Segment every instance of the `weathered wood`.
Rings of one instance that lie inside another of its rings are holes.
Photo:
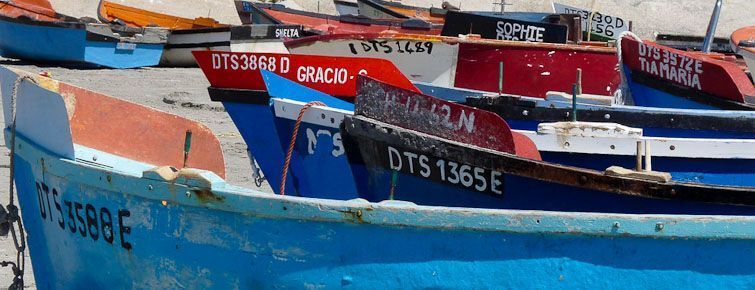
[[[679,183],[672,182],[664,183],[631,178],[610,176],[598,171],[565,166],[523,158],[510,154],[488,150],[449,140],[388,124],[363,116],[347,116],[344,120],[344,132],[358,143],[358,149],[365,163],[380,166],[388,163],[380,159],[385,157],[384,149],[389,145],[405,148],[414,152],[454,161],[464,164],[537,180],[547,183],[555,183],[593,190],[630,196],[737,205],[755,206],[755,188],[729,187]],[[352,150],[347,147],[347,152]]]

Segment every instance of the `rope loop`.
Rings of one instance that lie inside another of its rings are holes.
[[[307,103],[303,106],[299,112],[292,134],[285,160],[283,168],[280,186],[280,195],[285,195],[285,187],[290,160],[293,152],[299,129],[303,116],[307,109],[313,106],[327,106],[323,103],[318,101],[313,101]]]

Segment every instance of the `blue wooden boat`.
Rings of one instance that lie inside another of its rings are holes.
[[[638,286],[699,288],[708,285],[741,289],[755,283],[755,242],[755,217],[688,216],[684,215],[637,215],[434,207],[396,201],[373,203],[362,200],[339,201],[267,194],[228,185],[221,177],[224,173],[207,160],[223,161],[217,139],[201,125],[185,119],[75,88],[65,97],[53,88],[72,89],[56,81],[34,77],[39,85],[26,80],[19,81],[15,127],[6,128],[6,139],[11,148],[18,195],[37,287],[49,289],[110,288],[171,288],[198,287],[212,289],[245,288],[370,287],[391,288],[543,288],[562,287],[577,288]],[[65,99],[81,97],[88,94],[94,108],[87,109],[83,103],[75,103],[75,111],[98,110],[97,101],[115,105],[124,111],[119,116],[137,115],[125,127],[115,118],[82,120],[75,117],[70,121]],[[100,125],[120,129],[121,137],[141,145],[141,153],[163,157],[177,153],[172,162],[128,155],[112,138],[99,135],[101,127],[81,126],[81,121],[95,121]],[[5,68],[1,68],[6,125],[14,124],[7,113],[13,106],[7,94],[18,76]],[[206,169],[183,168],[186,129],[195,133],[188,155],[189,167]],[[144,122],[143,114],[149,114],[153,122]],[[166,166],[181,168],[175,172]]]
[[[360,168],[348,163],[343,155],[344,148],[338,128],[344,115],[353,110],[353,105],[323,93],[310,89],[269,72],[263,72],[265,85],[256,86],[259,71],[247,71],[241,72],[225,69],[220,56],[209,53],[197,53],[200,64],[211,83],[210,95],[213,100],[222,102],[239,130],[250,151],[265,174],[275,192],[281,192],[283,170],[299,111],[305,102],[318,101],[336,110],[313,107],[303,114],[285,184],[285,188],[297,195],[346,199],[358,196],[357,186],[350,177],[349,169]],[[592,143],[584,141],[581,149],[563,147],[556,142],[562,138],[543,139],[543,144],[547,144],[556,157],[546,160],[598,170],[609,168],[605,164],[634,167],[635,141],[650,142],[657,169],[671,173],[675,181],[729,185],[744,185],[752,183],[746,170],[749,159],[748,141],[724,140],[693,140],[665,138],[671,134],[700,138],[711,132],[723,136],[744,138],[755,131],[755,112],[699,111],[579,104],[579,115],[589,116],[583,119],[602,121],[624,121],[645,126],[662,138],[629,138],[604,136],[601,146],[583,147]],[[539,123],[569,120],[571,103],[536,98],[490,97],[476,91],[447,89],[421,84],[420,88],[449,100],[489,107],[515,121],[514,129],[535,131]],[[293,73],[314,66],[330,67],[322,62],[302,63],[304,56],[288,55],[285,61],[272,61],[276,63],[287,63],[288,77],[302,81],[301,75]],[[600,162],[584,164],[579,156],[592,150],[601,150],[609,157]],[[728,148],[735,148],[722,155],[688,149],[723,144]],[[374,72],[375,66],[388,67],[390,63],[369,65],[370,59],[360,59],[360,67],[350,68],[354,71],[362,70]],[[278,106],[281,102],[271,102],[271,98],[291,99],[302,103],[287,111]],[[343,67],[352,66],[347,58],[330,60],[326,63],[338,63]],[[308,85],[333,90],[336,86],[313,82],[304,82]],[[325,163],[335,174],[323,176],[321,169]],[[257,55],[256,59],[282,57],[271,54]],[[374,75],[388,79],[395,70]],[[337,95],[342,99],[350,99],[341,89]],[[225,58],[246,56],[250,58],[254,55],[232,54]],[[680,160],[686,160],[685,166],[675,164]],[[699,166],[702,164],[717,164],[714,167]],[[725,128],[733,130],[726,135]]]
[[[645,42],[630,34],[624,34],[620,39],[618,52],[624,85],[622,89],[624,95],[629,96],[635,105],[650,107],[704,109],[755,110],[755,86],[739,65],[727,60],[725,56],[721,55],[682,51],[649,42]]]
[[[563,122],[559,123],[542,123],[537,131],[515,130],[533,141],[544,161],[598,170],[604,170],[612,166],[632,168],[636,165],[637,141],[643,144],[639,155],[649,155],[650,164],[645,164],[654,170],[669,173],[672,181],[692,183],[755,187],[755,156],[751,155],[755,144],[752,140],[644,137],[641,130],[610,123]],[[324,106],[306,106],[308,102],[321,101],[324,105],[331,97],[286,80],[269,72],[265,73],[275,120],[275,130],[264,130],[257,127],[252,130],[242,129],[245,134],[262,135],[258,132],[277,134],[273,136],[253,138],[257,140],[280,140],[281,147],[276,155],[283,156],[291,149],[289,171],[294,187],[287,187],[303,196],[324,196],[346,199],[356,197],[358,193],[357,186],[348,176],[364,176],[365,172],[361,164],[349,164],[345,154],[346,144],[339,129],[344,117],[352,114],[352,109],[339,105],[337,109]],[[282,172],[282,162],[269,161],[271,154],[256,157],[263,164],[274,167],[262,167],[263,172]],[[299,127],[294,146],[289,145],[297,122]],[[321,168],[327,164],[329,174],[323,174]],[[286,94],[296,96],[297,100],[286,99]],[[253,123],[237,124],[238,127],[249,127]],[[382,87],[377,91],[387,91],[387,87]],[[320,185],[324,190],[309,185]],[[343,170],[353,170],[353,175]],[[646,144],[649,152],[643,151]],[[266,144],[254,144],[261,147]]]
[[[132,68],[157,65],[161,57],[167,38],[167,30],[156,28],[129,28],[98,23],[94,20],[83,20],[59,14],[51,10],[44,13],[34,6],[27,6],[11,1],[3,3],[4,7],[0,11],[0,53],[3,57],[42,62],[71,63],[112,68]]]
[[[747,199],[755,198],[755,187],[723,186],[675,182],[668,176],[655,172],[642,172],[612,167],[598,171],[541,161],[534,143],[529,138],[512,133],[504,121],[495,114],[431,97],[383,86],[379,82],[360,77],[361,87],[356,104],[355,116],[345,116],[341,133],[349,161],[353,164],[364,164],[368,174],[362,179],[354,173],[357,184],[365,184],[368,189],[359,195],[369,200],[400,199],[422,204],[452,206],[632,213],[719,214],[727,215],[752,214],[755,209]],[[752,155],[744,148],[745,157]],[[569,136],[556,136],[567,140]]]

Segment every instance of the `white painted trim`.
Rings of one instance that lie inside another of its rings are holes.
[[[553,134],[539,134],[533,131],[513,130],[529,137],[537,146],[538,150],[550,152],[563,152],[593,154],[602,154],[636,156],[636,141],[648,142],[653,156],[660,157],[729,159],[755,159],[755,140],[733,139],[672,138],[656,137],[640,137],[636,138],[618,137],[594,137],[572,136]]]
[[[353,115],[352,111],[338,109],[329,107],[317,106],[312,106],[306,111],[302,117],[302,122],[318,125],[331,128],[338,128],[346,115]],[[287,99],[272,98],[275,116],[286,119],[295,121],[298,117],[300,111],[306,103]]]

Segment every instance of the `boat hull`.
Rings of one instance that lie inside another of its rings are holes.
[[[755,109],[755,88],[750,79],[738,65],[701,54],[697,54],[666,47],[650,42],[643,42],[633,37],[623,36],[619,43],[622,62],[621,68],[626,77],[628,92],[634,101],[634,105],[653,107],[698,109],[714,109],[751,110]]]
[[[20,22],[4,17],[0,17],[0,54],[6,57],[43,62],[76,63],[113,68],[131,68],[157,65],[161,57],[164,44],[138,43],[127,43],[109,40],[102,40],[89,36],[85,26],[75,27],[60,27],[53,25],[41,25]]]
[[[281,198],[262,194],[214,192],[227,200],[215,202],[169,194],[168,184],[102,171],[34,151],[34,144],[18,143],[26,151],[17,155],[16,178],[24,223],[30,238],[28,245],[38,287],[51,289],[104,288],[128,288],[136,285],[149,288],[177,288],[191,285],[214,289],[304,287],[308,285],[400,288],[405,287],[565,287],[645,285],[650,287],[667,286],[703,287],[709,285],[737,288],[755,284],[755,273],[745,266],[755,263],[752,222],[749,218],[711,219],[678,218],[671,216],[622,216],[516,211],[453,210],[442,208],[421,208],[411,205],[382,205],[359,202],[335,202],[294,198]],[[71,232],[69,212],[69,204],[73,216],[81,215],[84,221],[103,218],[108,225],[108,211],[112,216],[114,239],[112,245],[101,236],[97,241],[79,223]],[[723,235],[710,229],[722,227],[737,229]],[[43,160],[50,167],[43,175],[37,160]],[[49,200],[52,209],[42,217],[40,204],[46,207]],[[102,175],[113,176],[108,181],[97,179]],[[475,273],[476,279],[469,279],[469,273]]]
[[[28,247],[38,288],[52,289],[111,288],[177,288],[192,287],[217,289],[240,288],[374,287],[389,288],[469,288],[624,287],[629,284],[651,287],[719,287],[744,288],[755,284],[755,270],[747,266],[755,263],[755,217],[631,215],[466,209],[419,206],[404,202],[369,203],[362,200],[340,201],[271,195],[229,185],[212,172],[194,169],[190,179],[165,180],[155,174],[153,165],[76,144],[87,137],[77,123],[82,103],[77,101],[77,115],[69,121],[62,95],[31,89],[31,82],[22,82],[18,98],[18,123],[14,149],[14,169],[22,218],[29,237]],[[194,154],[212,142],[208,155],[223,160],[218,142],[207,128],[172,115],[151,111],[151,117],[164,122],[150,131],[174,147],[183,144],[183,132],[189,126],[195,133]],[[166,142],[147,142],[141,149],[154,153],[165,153]],[[129,103],[127,113],[149,111]],[[118,127],[131,138],[145,134]],[[139,130],[158,123],[133,123]],[[190,163],[206,155],[192,155]],[[133,151],[133,146],[113,145]],[[12,140],[7,128],[5,140]],[[61,130],[48,131],[51,125]],[[12,85],[4,80],[3,88]],[[154,139],[135,137],[141,141]]]
[[[335,33],[339,34],[344,33],[376,33],[391,30],[407,33],[439,35],[441,30],[440,26],[420,21],[419,23],[393,20],[378,20],[368,19],[361,17],[354,17],[353,15],[335,16],[325,14],[289,9],[277,4],[266,4],[235,0],[236,7],[243,24],[281,24],[302,25],[306,28],[328,34]]]
[[[499,84],[500,64],[503,63],[502,93],[544,98],[548,91],[571,92],[578,67],[584,71],[583,92],[590,94],[611,95],[618,89],[620,82],[619,73],[615,70],[617,59],[612,50],[580,47],[553,46],[552,44],[538,44],[501,41],[462,41],[457,38],[425,37],[406,35],[363,35],[319,36],[285,42],[291,53],[342,56],[357,56],[381,58],[390,60],[411,80],[441,86],[465,88],[499,93]]]
[[[755,214],[755,207],[697,202],[688,200],[674,200],[614,192],[619,187],[628,186],[627,180],[621,181],[616,180],[615,188],[603,189],[596,187],[596,182],[584,182],[579,185],[554,182],[556,176],[581,175],[577,171],[556,173],[560,165],[546,169],[531,162],[525,165],[483,150],[476,151],[468,146],[449,144],[424,134],[413,135],[400,127],[363,122],[367,118],[347,117],[344,122],[345,131],[341,134],[348,143],[358,145],[346,147],[350,162],[365,165],[367,172],[366,178],[355,182],[366,185],[366,191],[359,192],[361,197],[371,201],[391,199],[405,200],[425,205],[509,209],[585,212],[602,212],[642,214],[749,215]],[[535,177],[529,177],[504,171],[512,168],[523,168],[521,171],[543,173]],[[700,191],[699,196],[707,195]]]

